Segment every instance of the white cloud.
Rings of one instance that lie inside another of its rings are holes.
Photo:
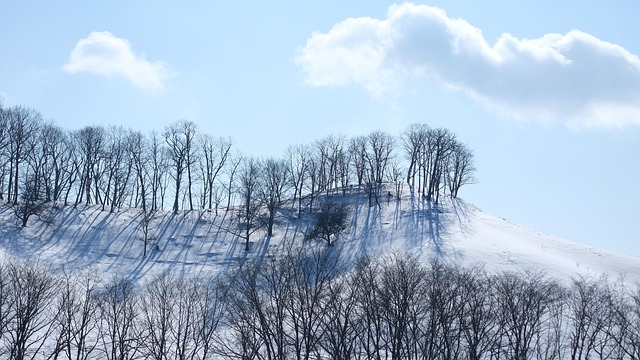
[[[305,70],[307,83],[314,86],[338,86],[355,82],[376,95],[396,92],[409,81],[416,78],[439,83],[447,87],[463,91],[490,108],[510,117],[543,121],[561,121],[572,127],[584,127],[623,126],[631,123],[640,124],[640,58],[620,46],[603,41],[586,33],[575,30],[565,34],[547,34],[537,39],[519,39],[509,34],[503,34],[494,45],[488,44],[481,31],[464,20],[449,18],[442,9],[406,3],[389,7],[387,19],[353,18],[342,21],[325,33],[313,33],[298,53],[294,61]]]
[[[162,62],[150,62],[142,55],[138,55],[133,52],[131,45],[127,39],[119,38],[109,32],[92,32],[89,36],[78,41],[70,56],[69,62],[64,66],[64,70],[70,73],[88,72],[99,75],[108,76],[116,75],[124,77],[137,87],[145,89],[156,90],[164,89],[163,81],[169,77],[168,66]]]

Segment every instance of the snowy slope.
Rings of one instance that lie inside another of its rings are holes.
[[[10,256],[37,261],[55,271],[90,267],[99,273],[145,279],[167,270],[186,275],[213,275],[247,258],[271,255],[306,242],[302,239],[310,224],[308,215],[296,220],[291,209],[283,209],[278,216],[274,236],[268,240],[260,230],[252,235],[252,251],[244,252],[244,241],[228,231],[233,213],[220,210],[218,216],[212,211],[186,211],[175,214],[168,212],[158,213],[151,223],[152,243],[147,257],[143,257],[143,235],[140,224],[141,211],[129,208],[116,213],[103,212],[100,207],[94,206],[56,208],[44,219],[33,218],[26,228],[21,228],[9,207],[5,205],[0,208],[0,255]],[[605,274],[616,279],[620,277],[629,282],[640,281],[640,259],[610,252],[554,237],[485,213],[461,200],[446,200],[437,206],[423,199],[406,196],[400,201],[390,198],[381,199],[380,206],[370,207],[366,198],[360,194],[332,195],[337,201],[347,201],[351,206],[352,214],[348,231],[337,239],[334,248],[347,260],[366,255],[375,255],[393,251],[415,254],[426,260],[436,258],[463,264],[483,263],[490,270],[515,270],[525,268],[544,269],[549,275],[567,279],[578,274],[595,275]]]

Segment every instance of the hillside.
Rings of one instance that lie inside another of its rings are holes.
[[[178,274],[201,275],[215,274],[247,258],[276,254],[291,245],[305,244],[304,236],[310,225],[310,214],[303,214],[302,219],[295,219],[293,210],[285,208],[278,213],[273,237],[269,240],[261,230],[253,234],[250,253],[244,252],[244,241],[227,230],[233,213],[220,209],[217,216],[213,211],[158,212],[151,223],[152,244],[148,247],[148,257],[143,257],[143,236],[140,226],[141,212],[137,209],[124,209],[116,213],[109,213],[96,206],[54,208],[44,219],[33,218],[25,229],[20,227],[10,207],[3,205],[0,209],[0,250],[7,256],[37,261],[55,271],[90,267],[99,273],[131,277],[137,280],[147,279],[168,269]],[[351,204],[350,227],[336,240],[334,249],[348,259],[394,251],[414,254],[425,260],[436,257],[451,262],[466,264],[483,263],[488,269],[505,270],[528,268],[543,269],[550,275],[565,279],[576,274],[595,275],[606,274],[612,278],[622,277],[629,282],[640,281],[640,261],[635,258],[563,240],[485,213],[476,207],[461,200],[445,200],[437,206],[423,199],[405,196],[399,201],[386,197],[379,206],[370,207],[366,197],[361,194],[331,195],[331,197]]]

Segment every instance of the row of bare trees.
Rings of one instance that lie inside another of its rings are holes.
[[[234,148],[232,139],[202,134],[194,122],[182,120],[169,125],[160,133],[145,134],[121,127],[87,126],[78,130],[65,130],[51,121],[45,121],[39,111],[21,106],[3,108],[0,102],[0,200],[16,205],[23,203],[20,213],[25,225],[29,216],[38,212],[43,203],[57,202],[65,204],[99,204],[103,210],[114,211],[124,206],[142,208],[146,213],[170,207],[174,212],[184,209],[215,209],[237,205],[243,208],[248,219],[255,207],[267,210],[270,219],[268,229],[271,234],[275,211],[287,199],[292,199],[300,214],[305,206],[313,210],[315,196],[324,191],[341,190],[344,194],[353,186],[366,190],[371,205],[379,203],[383,183],[395,183],[398,197],[403,179],[419,192],[437,201],[439,193],[447,193],[456,198],[460,187],[474,180],[473,154],[446,129],[430,129],[425,125],[411,125],[399,139],[384,132],[374,131],[367,135],[351,137],[332,135],[319,139],[310,144],[290,146],[282,157],[261,159],[244,156]]]
[[[481,267],[460,267],[436,261],[424,265],[411,256],[390,256],[378,259],[360,261],[347,272],[337,258],[327,252],[293,253],[241,268],[230,287],[228,305],[228,322],[231,338],[224,354],[226,358],[253,359],[504,359],[639,359],[640,352],[640,292],[604,278],[596,279],[577,277],[566,286],[538,272],[532,271],[489,273]]]
[[[224,288],[212,280],[194,279],[181,280],[165,274],[150,282],[141,289],[128,280],[119,277],[104,282],[92,272],[86,271],[60,276],[52,275],[41,267],[17,262],[4,262],[0,267],[0,357],[13,360],[34,359],[108,359],[113,360],[136,359],[212,359],[215,341],[219,338],[218,324],[222,318],[224,307],[222,292]]]
[[[329,249],[309,248],[244,264],[217,279],[181,278],[165,273],[140,286],[121,278],[102,280],[89,271],[58,276],[32,264],[5,262],[0,265],[0,357],[11,359],[287,359],[638,359],[640,355],[640,292],[619,282],[579,277],[564,285],[540,273],[531,271],[490,273],[479,266],[461,267],[435,261],[425,264],[408,255],[395,255],[345,264]]]

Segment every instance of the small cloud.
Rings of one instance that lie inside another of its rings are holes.
[[[78,41],[70,55],[69,62],[64,66],[64,70],[72,74],[83,72],[106,76],[116,75],[125,77],[135,86],[143,89],[156,90],[164,89],[163,81],[169,77],[168,66],[162,61],[151,62],[145,59],[144,55],[138,55],[133,52],[132,47],[127,39],[119,38],[109,32],[92,32],[89,36]]]
[[[396,93],[414,79],[437,83],[466,93],[489,108],[507,116],[519,119],[543,121],[561,121],[572,127],[618,127],[630,124],[640,124],[640,58],[620,46],[606,42],[584,32],[575,30],[565,34],[547,34],[537,39],[520,39],[505,33],[492,45],[487,42],[480,30],[463,19],[450,19],[442,9],[406,3],[390,6],[386,19],[350,18],[335,25],[326,33],[314,32],[297,54],[295,61],[306,72],[306,82],[313,86],[339,86],[354,82],[374,94]]]

